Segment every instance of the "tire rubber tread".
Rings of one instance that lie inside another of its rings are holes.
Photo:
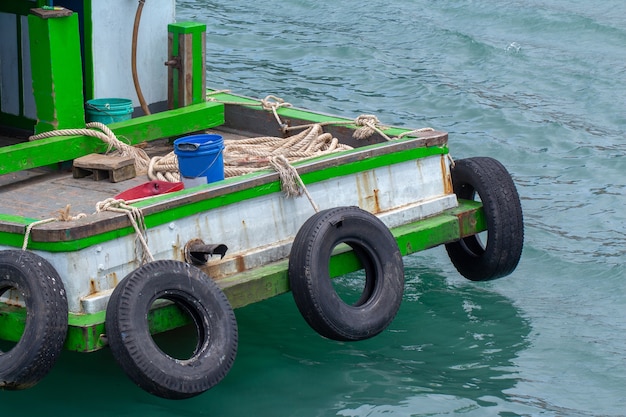
[[[375,216],[357,207],[339,207],[321,211],[309,218],[298,231],[291,250],[289,264],[289,275],[290,285],[297,307],[309,325],[322,336],[336,340],[348,341],[361,340],[372,337],[384,330],[392,321],[400,306],[404,284],[404,273],[402,259],[394,237],[386,226]],[[374,280],[367,286],[373,288],[368,298],[358,305],[348,306],[338,296],[332,286],[327,265],[333,248],[340,243],[354,245],[356,255],[363,258],[368,278]],[[333,226],[342,223],[340,229]]]
[[[488,239],[484,250],[475,235],[444,245],[452,262],[461,275],[471,280],[478,281],[491,280],[509,275],[517,267],[522,253],[524,237],[523,215],[519,196],[512,178],[504,166],[497,160],[487,157],[475,157],[457,160],[451,173],[454,191],[459,198],[472,199],[475,193],[479,195],[486,219]]]
[[[62,280],[54,268],[47,260],[32,252],[17,250],[0,251],[0,295],[12,288],[17,290],[25,304],[27,316],[24,332],[18,342],[7,352],[0,352],[0,389],[15,390],[30,388],[35,385],[48,374],[58,359],[66,339],[68,324],[68,306],[66,293]]]
[[[115,289],[109,301],[106,316],[106,331],[111,352],[120,366],[130,379],[147,392],[166,399],[184,399],[198,395],[213,387],[227,375],[236,357],[238,337],[236,318],[228,300],[216,283],[197,268],[181,262],[169,260],[162,260],[149,263],[130,273]],[[160,350],[150,334],[145,317],[156,299],[168,299],[183,307],[191,314],[200,338],[198,348],[191,358],[183,360],[175,359]]]

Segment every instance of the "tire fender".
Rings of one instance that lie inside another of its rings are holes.
[[[309,325],[321,335],[330,339],[349,341],[363,340],[374,336],[386,329],[396,315],[402,300],[404,285],[404,269],[401,255],[394,237],[386,226],[374,215],[357,207],[339,207],[318,212],[306,221],[295,237],[290,255],[288,272],[290,285],[296,305]],[[329,261],[334,249],[342,242],[350,246],[366,272],[364,288],[359,300],[351,306],[343,301],[332,286],[329,268]]]
[[[457,160],[451,171],[454,192],[458,198],[473,200],[478,196],[482,204],[487,226],[487,243],[483,242],[478,234],[444,245],[452,262],[461,275],[473,281],[491,280],[509,275],[516,268],[521,257],[524,237],[523,215],[519,196],[511,176],[502,164],[494,159],[485,156]]]
[[[24,389],[34,386],[50,371],[56,362],[65,342],[68,326],[68,304],[63,283],[57,272],[48,261],[35,253],[19,250],[0,251],[0,295],[11,289],[15,289],[24,303],[27,314],[24,331],[18,342],[7,352],[0,351],[0,389],[15,390]]]
[[[231,368],[236,356],[238,337],[235,315],[225,295],[213,280],[196,267],[185,263],[171,260],[160,260],[146,264],[132,272],[121,281],[113,292],[107,306],[105,327],[109,345],[114,358],[132,381],[151,394],[168,399],[185,399],[201,394],[221,381]],[[158,347],[151,335],[146,317],[154,302],[159,299],[172,301],[190,316],[197,332],[198,340],[192,356],[187,359],[176,359],[169,356]]]

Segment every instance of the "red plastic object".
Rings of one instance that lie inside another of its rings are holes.
[[[174,182],[174,183],[163,181],[153,180],[127,190],[115,196],[115,199],[121,199],[128,201],[135,200],[158,195],[181,190],[185,188],[183,182]]]

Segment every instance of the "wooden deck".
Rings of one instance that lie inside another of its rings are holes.
[[[96,203],[115,196],[120,193],[150,180],[146,174],[140,174],[131,179],[116,183],[105,180],[95,181],[91,175],[83,178],[73,178],[72,171],[72,166],[69,162],[53,168],[47,167],[37,168],[0,175],[0,193],[3,197],[0,201],[0,213],[32,219],[44,219],[57,216],[68,204],[72,207],[70,214],[75,215],[79,213],[91,214],[95,211]],[[173,147],[170,140],[164,139],[147,143],[145,150],[149,156],[162,156],[172,151]],[[234,139],[245,137],[241,134],[231,131],[214,129],[206,132],[220,134],[226,139]]]

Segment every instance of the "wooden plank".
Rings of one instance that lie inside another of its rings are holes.
[[[178,136],[218,126],[224,124],[224,105],[217,103],[200,103],[186,107],[135,118],[129,120],[108,125],[118,138],[132,145],[161,138]],[[100,153],[106,151],[106,144],[96,138],[85,136],[63,136],[39,140],[0,148],[0,175],[53,164],[74,159],[92,153]]]

